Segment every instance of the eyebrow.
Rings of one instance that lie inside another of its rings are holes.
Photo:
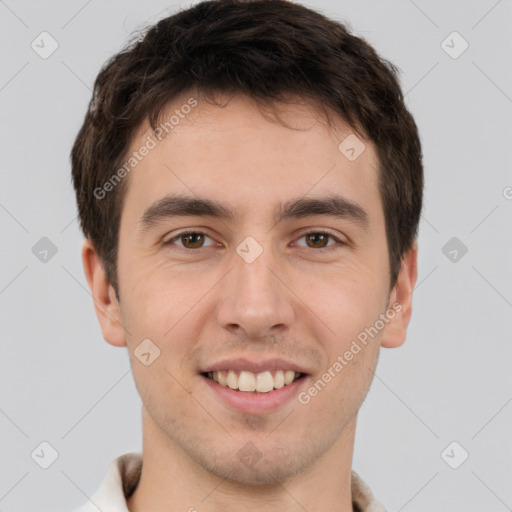
[[[143,232],[150,230],[164,220],[169,218],[190,216],[201,217],[210,217],[227,221],[236,221],[239,217],[238,213],[231,206],[214,200],[181,195],[167,195],[154,203],[146,209],[138,222],[139,230]],[[274,212],[273,219],[276,224],[283,220],[303,218],[316,215],[321,215],[344,219],[352,222],[364,230],[368,230],[369,224],[368,215],[363,208],[356,203],[338,195],[331,195],[320,198],[309,198],[303,197],[278,204]]]

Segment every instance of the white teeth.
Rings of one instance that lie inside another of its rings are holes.
[[[293,381],[295,377],[295,372],[290,370],[289,370],[284,373],[284,381],[285,385],[291,384]]]
[[[221,385],[225,387],[227,387],[227,374],[226,376],[225,372],[213,372],[213,374],[217,374],[218,376],[218,380],[217,382]]]
[[[274,378],[274,388],[278,389],[282,388],[285,384],[284,373],[282,370],[278,370],[275,375]]]
[[[283,371],[278,369],[273,375],[271,371],[264,371],[257,374],[247,371],[241,371],[239,374],[232,370],[224,371],[209,372],[208,377],[225,387],[244,392],[257,392],[264,393],[272,391],[274,389],[281,389],[283,386],[291,384],[300,374],[292,370]]]
[[[234,390],[238,389],[238,377],[234,371],[230,370],[229,371],[227,377],[227,386]]]
[[[250,372],[246,371],[241,371],[238,381],[238,390],[243,391],[250,392],[255,391],[256,387],[256,380],[254,374]]]
[[[256,391],[261,392],[267,392],[271,391],[274,387],[274,380],[270,371],[263,371],[265,372],[258,373],[256,379]],[[242,390],[241,387],[238,389]]]

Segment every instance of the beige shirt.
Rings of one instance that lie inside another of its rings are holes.
[[[73,512],[108,512],[129,512],[127,507],[126,500],[134,491],[139,481],[142,467],[142,453],[129,453],[120,456],[111,462],[101,485],[94,495],[89,499],[88,503],[77,509]],[[370,489],[356,473],[352,470],[352,495],[354,512],[386,512],[384,506],[375,500]]]

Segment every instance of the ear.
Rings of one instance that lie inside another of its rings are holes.
[[[86,239],[83,244],[82,251],[82,260],[85,274],[94,302],[96,315],[99,321],[104,339],[110,344],[119,347],[126,346],[126,333],[122,324],[122,320],[120,312],[120,307],[113,288],[108,281],[99,257],[93,244],[90,239]]]
[[[418,245],[416,240],[412,248],[403,256],[397,282],[390,295],[390,299],[388,307],[389,312],[394,311],[395,315],[386,325],[382,335],[381,347],[392,348],[402,345],[405,341],[407,332],[407,328],[412,314],[412,305],[413,291],[417,278],[417,259]],[[388,312],[388,317],[392,317]]]

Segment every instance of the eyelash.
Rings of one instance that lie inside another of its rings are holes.
[[[337,237],[330,233],[326,231],[307,231],[309,232],[302,233],[298,239],[300,239],[306,236],[313,234],[317,234],[326,235],[333,240],[338,243],[333,245],[319,248],[304,247],[302,248],[309,249],[320,251],[326,251],[342,247],[347,244],[341,240]],[[204,232],[200,231],[186,231],[180,233],[172,238],[163,243],[166,246],[173,246],[175,241],[183,237],[194,234],[204,235],[209,238],[212,238]],[[191,254],[195,254],[204,250],[207,247],[203,247],[195,249],[189,249],[185,247],[175,246]]]

